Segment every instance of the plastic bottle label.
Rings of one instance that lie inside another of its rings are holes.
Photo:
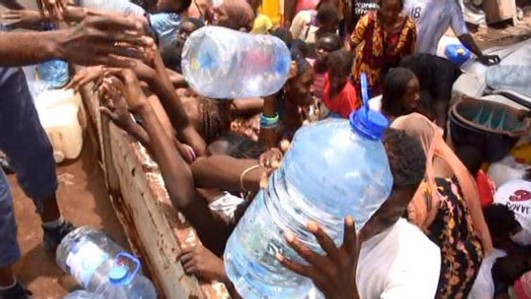
[[[76,278],[83,286],[83,287],[87,287],[94,273],[100,265],[109,259],[109,255],[103,251],[96,245],[92,243],[87,243],[82,246],[77,252],[70,252],[67,257],[66,261],[66,265],[70,268],[70,274]]]

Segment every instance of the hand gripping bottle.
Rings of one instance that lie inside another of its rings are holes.
[[[345,216],[353,216],[356,222],[356,227],[359,231],[372,215],[389,196],[393,185],[393,180],[384,146],[380,140],[388,124],[386,118],[378,112],[370,110],[367,105],[368,95],[365,88],[363,97],[365,102],[364,107],[352,113],[349,120],[331,119],[302,127],[295,135],[290,149],[286,154],[279,169],[271,175],[267,189],[260,191],[240,221],[229,239],[224,256],[226,273],[239,294],[245,299],[260,298],[304,298],[312,286],[311,281],[284,268],[276,259],[276,254],[279,253],[296,262],[305,263],[287,244],[284,237],[286,231],[290,231],[306,245],[315,251],[323,253],[314,236],[305,228],[309,220],[317,221],[338,246],[342,244],[343,224]]]

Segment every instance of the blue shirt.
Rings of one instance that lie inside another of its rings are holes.
[[[159,13],[157,14],[150,14],[149,17],[150,26],[155,33],[159,41],[159,46],[162,48],[169,45],[177,40],[177,34],[180,27],[181,21],[181,15],[174,13]]]

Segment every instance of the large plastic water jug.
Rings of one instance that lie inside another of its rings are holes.
[[[506,89],[515,91],[531,97],[531,67],[523,65],[496,65],[488,68],[486,72],[486,78],[488,86],[494,89]]]
[[[64,87],[68,83],[70,78],[69,69],[68,63],[64,61],[58,60],[51,60],[40,64],[36,67],[36,71],[38,75],[40,80],[44,81],[47,88],[50,89],[56,89]]]
[[[74,277],[86,291],[99,295],[104,298],[121,299],[153,299],[157,298],[154,286],[141,272],[141,265],[139,260],[126,252],[102,232],[85,227],[80,227],[67,235],[58,247],[56,257],[58,266],[64,271]]]
[[[309,220],[317,221],[338,246],[342,244],[343,228],[343,219],[349,215],[355,218],[357,230],[361,229],[371,216],[390,195],[393,181],[385,149],[380,141],[388,121],[380,113],[370,110],[366,106],[352,113],[349,120],[339,119],[331,119],[305,126],[296,133],[290,149],[286,154],[279,169],[271,175],[267,189],[260,192],[247,210],[229,239],[224,256],[226,273],[242,298],[304,298],[312,287],[311,281],[284,268],[276,259],[276,254],[279,253],[296,262],[305,263],[287,244],[284,237],[286,231],[290,231],[306,245],[315,251],[323,253],[313,235],[307,231],[306,226]]]
[[[289,73],[291,58],[289,50],[283,41],[273,36],[267,35],[254,35],[225,28],[212,26],[208,26],[195,31],[188,39],[183,49],[182,58],[183,75],[194,91],[201,95],[213,98],[223,99],[261,97],[273,94],[282,88],[286,81]]]
[[[63,298],[64,299],[106,299],[100,295],[88,292],[84,290],[78,290],[73,292],[72,292]]]
[[[80,122],[79,116],[82,112],[81,107],[81,96],[70,89],[71,90],[46,90],[38,94],[38,96],[35,100],[35,105],[38,112],[41,123],[47,134],[53,147],[55,160],[59,163],[66,159],[75,159],[80,155],[83,145],[83,131]]]

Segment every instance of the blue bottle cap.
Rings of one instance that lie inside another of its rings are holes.
[[[380,140],[383,136],[384,131],[389,127],[389,123],[386,117],[380,113],[376,111],[372,110],[367,107],[361,107],[359,110],[352,112],[349,118],[351,127],[354,131],[363,137],[372,140]]]
[[[121,261],[119,260],[115,262],[108,275],[109,277],[109,281],[113,284],[121,284],[128,278],[129,274],[128,267]]]
[[[361,91],[363,103],[361,108],[351,113],[349,118],[351,127],[354,131],[363,137],[372,140],[379,140],[382,138],[384,131],[389,127],[389,123],[386,117],[382,114],[369,108],[369,96],[368,79],[366,73],[361,73]]]

